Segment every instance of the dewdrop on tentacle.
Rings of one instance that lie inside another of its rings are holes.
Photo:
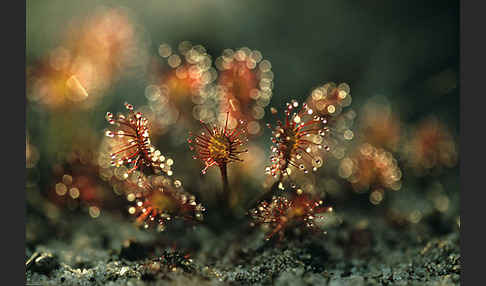
[[[334,211],[332,207],[324,206],[322,200],[318,199],[314,199],[306,195],[292,195],[290,198],[282,196],[274,196],[270,202],[263,201],[255,208],[250,210],[249,214],[253,220],[253,225],[267,225],[271,230],[266,236],[266,240],[268,240],[276,234],[278,233],[281,240],[286,229],[292,227],[303,227],[312,231],[318,231],[319,229],[316,224],[316,220],[324,218],[320,214]]]
[[[330,147],[326,145],[325,138],[331,130],[327,125],[327,119],[316,114],[305,102],[298,111],[293,111],[298,109],[299,105],[298,101],[292,100],[287,106],[284,112],[285,118],[284,122],[278,121],[272,132],[272,139],[273,145],[271,148],[272,153],[271,158],[271,165],[266,168],[266,173],[281,180],[283,176],[287,176],[295,170],[307,173],[310,171],[315,171],[323,165],[322,151],[329,151]],[[271,109],[272,113],[276,113],[276,109]],[[271,124],[267,124],[268,128],[272,128]]]
[[[187,140],[190,145],[190,149],[195,152],[193,159],[200,159],[205,165],[205,166],[201,173],[205,174],[208,168],[214,165],[221,167],[226,165],[231,162],[243,161],[240,157],[241,153],[246,153],[248,150],[243,147],[247,140],[246,135],[245,121],[240,121],[237,127],[233,129],[228,128],[228,122],[229,112],[227,112],[226,119],[224,127],[211,126],[202,122],[204,129],[198,136],[192,136]]]
[[[169,159],[165,163],[166,159],[160,152],[153,147],[150,140],[149,123],[148,119],[140,112],[135,112],[132,104],[125,103],[125,107],[128,111],[128,115],[120,114],[115,117],[114,113],[108,112],[105,117],[109,124],[114,126],[114,130],[106,130],[105,135],[113,140],[110,148],[114,151],[110,153],[111,161],[111,165],[116,167],[125,166],[128,168],[127,174],[143,167],[149,167],[156,172],[165,171],[169,176],[171,173]]]
[[[190,222],[202,221],[205,209],[201,204],[197,202],[195,197],[182,189],[182,183],[179,179],[173,181],[163,176],[153,176],[155,177],[140,179],[137,188],[138,191],[130,193],[128,196],[133,196],[136,205],[129,208],[129,213],[136,216],[136,223],[146,228],[156,226],[159,231],[165,230],[166,225],[171,221],[178,219]]]

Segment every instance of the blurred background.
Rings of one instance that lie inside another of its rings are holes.
[[[198,121],[219,122],[225,106],[221,99],[228,95],[239,105],[239,112],[233,118],[244,118],[249,124],[249,151],[242,164],[230,165],[229,172],[234,212],[243,216],[248,202],[268,188],[265,166],[270,164],[271,130],[264,125],[276,122],[269,108],[277,108],[279,118],[286,101],[305,101],[341,120],[335,127],[336,139],[322,167],[300,186],[306,191],[323,198],[338,212],[350,207],[386,214],[392,224],[407,225],[433,221],[439,232],[448,232],[459,225],[459,171],[458,167],[459,101],[458,74],[459,64],[458,1],[320,1],[305,5],[296,1],[71,1],[27,1],[26,62],[26,95],[27,243],[33,245],[49,237],[49,229],[69,222],[69,216],[78,215],[95,220],[103,216],[117,216],[128,220],[132,201],[122,187],[123,176],[106,162],[106,112],[125,112],[123,102],[131,103],[151,121],[152,143],[172,162],[173,177],[210,210],[220,187],[218,170],[212,167],[205,176],[201,175],[202,163],[193,160],[186,141],[190,131],[197,132],[201,128]],[[345,100],[330,103],[324,94],[335,87],[344,90]]]

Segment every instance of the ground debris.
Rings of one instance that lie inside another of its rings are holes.
[[[31,251],[27,249],[26,275],[28,283],[40,283],[46,285],[200,285],[459,285],[461,272],[459,238],[459,230],[442,236],[421,229],[391,227],[384,218],[372,217],[366,225],[356,224],[356,217],[347,213],[343,217],[343,224],[339,227],[328,231],[328,235],[289,236],[280,241],[263,242],[261,232],[254,231],[243,236],[239,233],[228,233],[219,238],[208,230],[194,231],[188,240],[197,242],[183,246],[181,237],[170,233],[159,234],[164,240],[150,238],[124,228],[134,227],[128,224],[104,223],[100,227],[111,242],[111,247],[105,247],[100,238],[84,233],[89,228],[93,233],[97,226],[91,220],[81,221],[79,231],[72,234],[74,244],[52,240],[47,242]],[[169,246],[166,242],[178,242]],[[194,244],[198,248],[190,249]]]

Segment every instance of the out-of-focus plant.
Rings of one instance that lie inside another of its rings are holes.
[[[406,161],[407,166],[411,168],[417,176],[421,176],[440,171],[440,169],[454,167],[457,163],[458,158],[457,149],[454,139],[450,130],[435,117],[431,116],[421,121],[413,130],[409,139],[405,144],[403,151]]]
[[[119,8],[101,8],[92,15],[84,19],[74,20],[68,25],[64,37],[59,45],[48,53],[44,58],[27,66],[27,96],[30,101],[50,110],[89,109],[99,103],[99,99],[104,96],[113,83],[128,71],[141,70],[146,63],[143,35],[138,31],[136,23],[126,10]]]
[[[349,181],[356,192],[363,192],[371,189],[370,201],[375,204],[380,203],[383,198],[383,188],[397,190],[401,188],[401,179],[402,173],[396,160],[391,153],[383,149],[372,145],[368,143],[364,143],[358,147],[348,156],[344,158],[341,162],[339,170],[339,175]]]

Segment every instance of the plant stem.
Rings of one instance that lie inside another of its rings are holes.
[[[229,183],[227,173],[227,168],[226,164],[222,164],[218,167],[220,167],[221,176],[223,185],[223,192],[222,196],[223,202],[228,209],[230,208],[231,202],[230,204],[231,192],[229,187]]]

